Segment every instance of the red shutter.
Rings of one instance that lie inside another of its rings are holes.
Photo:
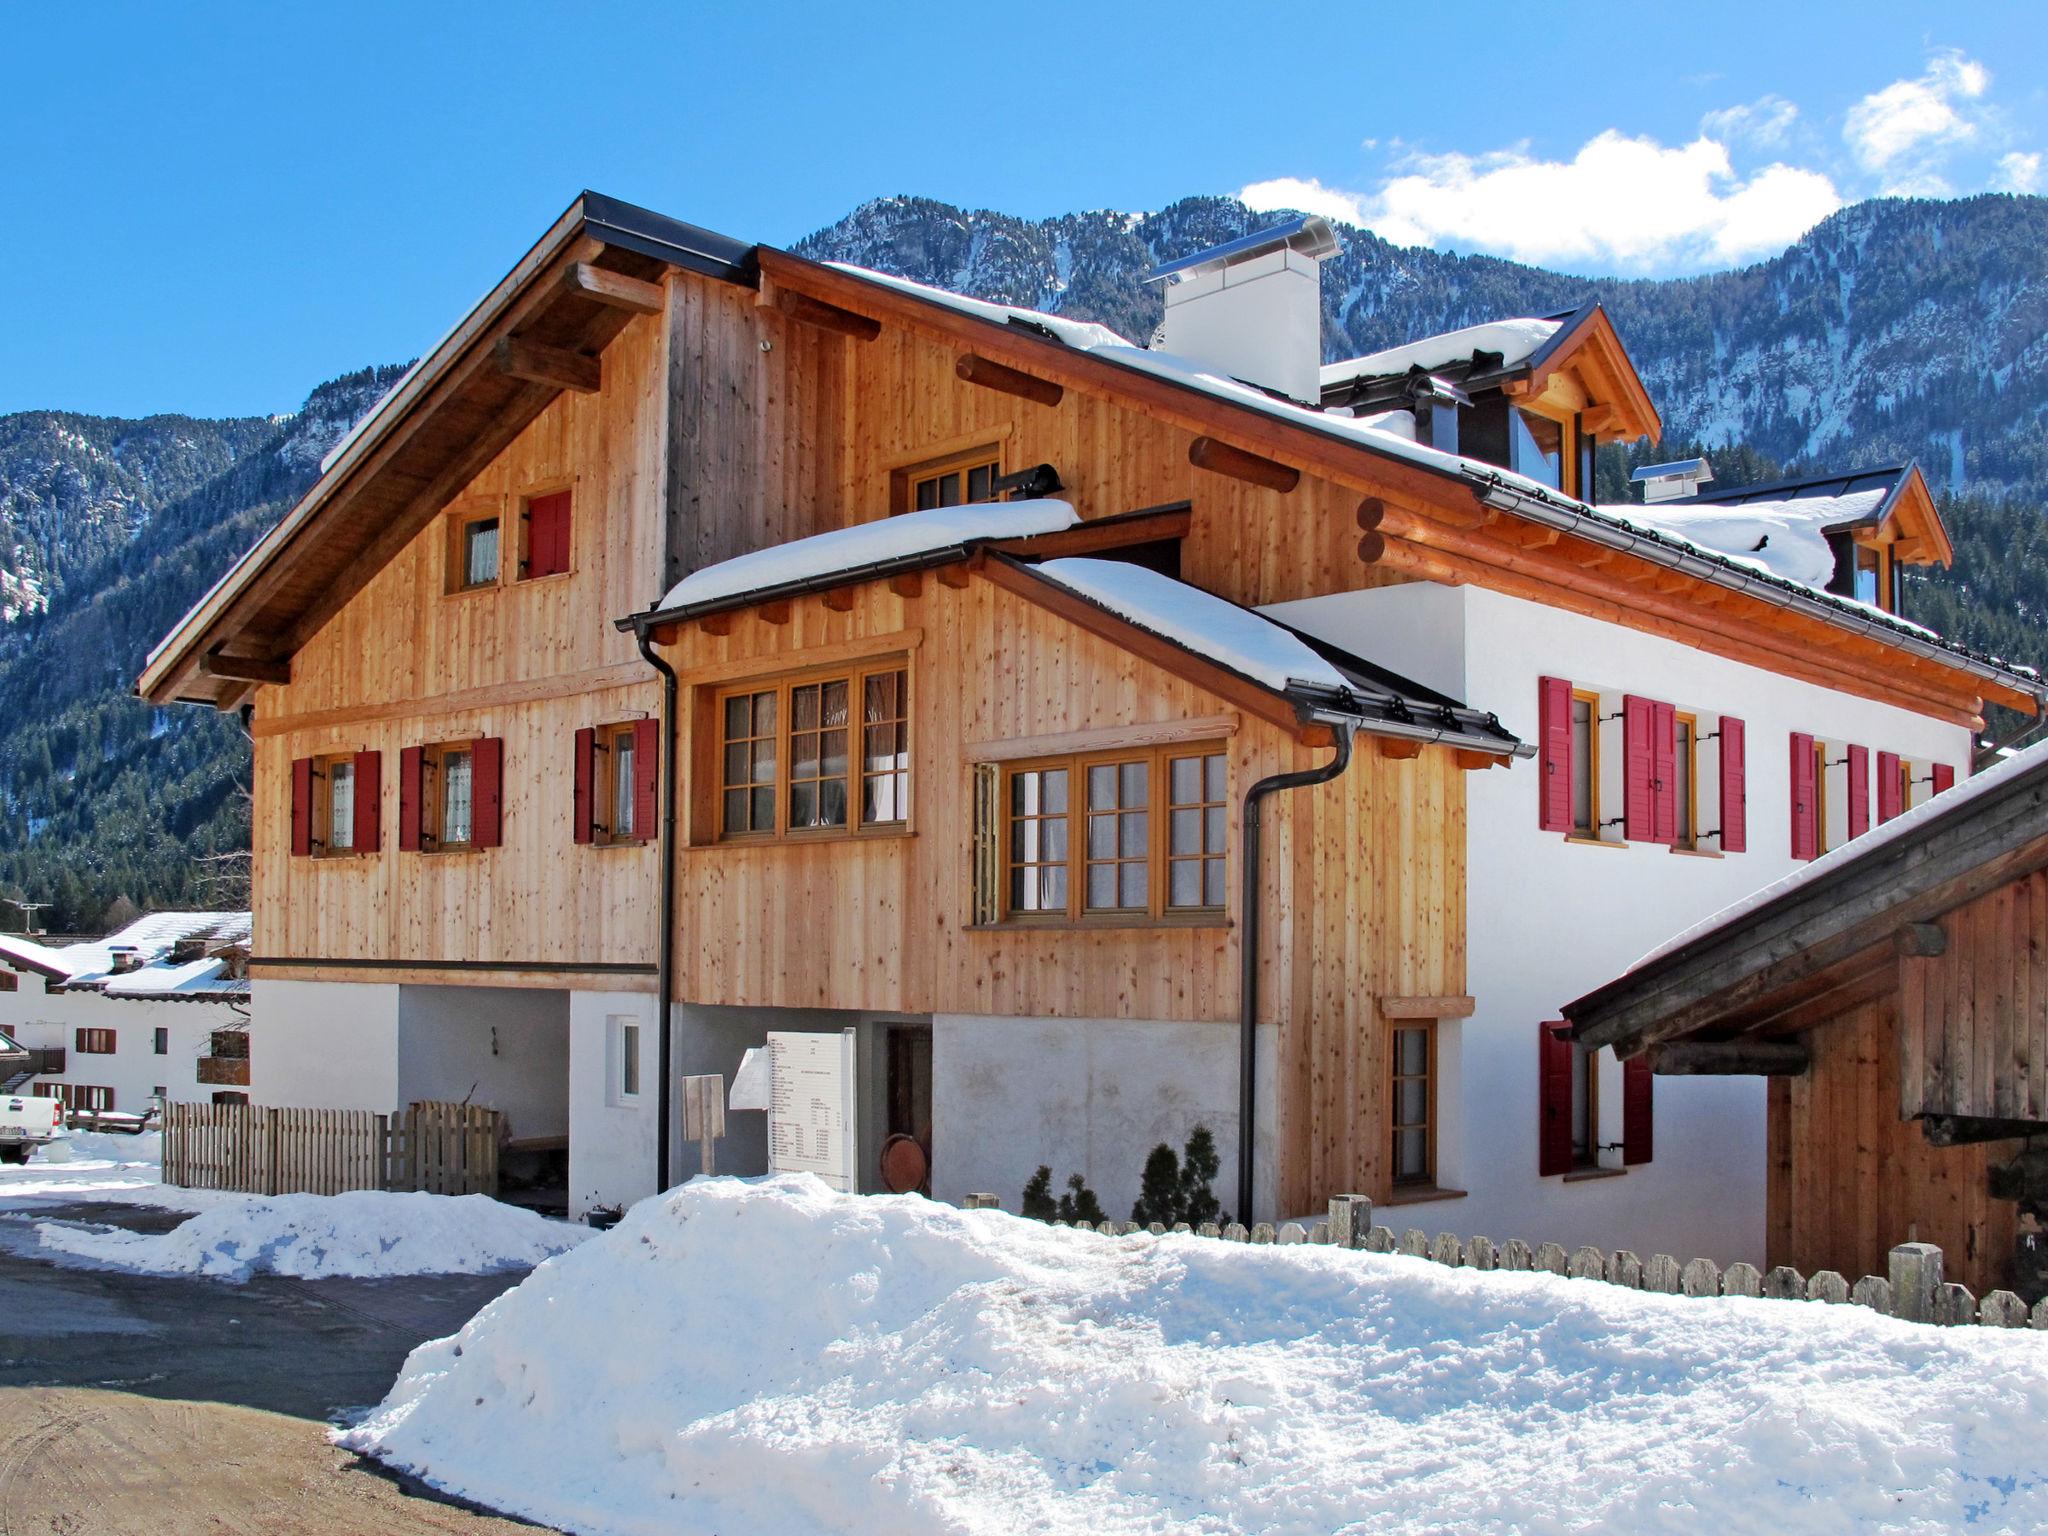
[[[576,730],[574,738],[572,828],[573,841],[579,845],[593,842],[594,834],[595,729],[586,727]]]
[[[1539,1036],[1539,1177],[1569,1173],[1573,1165],[1572,1113],[1573,1109],[1572,1077],[1573,1051],[1568,1025],[1559,1020],[1541,1024]]]
[[[310,757],[293,760],[291,767],[291,855],[304,856],[311,854],[311,830],[313,761]]]
[[[1744,722],[1739,718],[1722,715],[1719,726],[1720,816],[1720,847],[1723,852],[1746,852],[1746,763]]]
[[[421,847],[424,763],[424,747],[412,746],[401,749],[399,799],[400,808],[399,847],[401,851],[419,851]]]
[[[1900,760],[1896,754],[1880,751],[1877,755],[1877,814],[1880,825],[1903,813],[1901,771]]]
[[[1932,769],[1933,791],[1938,794],[1953,787],[1955,782],[1955,770],[1952,766],[1944,764],[1935,764]]]
[[[1539,704],[1540,782],[1539,827],[1543,830],[1569,833],[1573,828],[1573,775],[1572,690],[1569,680],[1543,676],[1539,681]]]
[[[660,767],[659,722],[650,718],[635,723],[634,829],[638,837],[651,841],[657,838],[657,795]]]
[[[1866,747],[1851,744],[1847,750],[1848,792],[1847,797],[1847,836],[1852,839],[1861,835],[1869,829],[1870,796],[1869,789],[1869,753]]]
[[[1810,860],[1816,857],[1818,850],[1817,793],[1814,740],[1809,734],[1795,732],[1790,735],[1791,855],[1795,859]]]
[[[473,803],[472,844],[479,848],[497,847],[501,844],[503,743],[501,738],[481,738],[472,742],[472,785]]]
[[[1655,816],[1654,839],[1669,846],[1677,846],[1677,782],[1675,760],[1675,707],[1668,703],[1654,702],[1652,706],[1651,748],[1652,766],[1652,793]]]
[[[1653,700],[1628,694],[1623,700],[1624,752],[1623,793],[1624,837],[1630,841],[1657,841],[1656,812],[1653,786],[1655,775],[1653,742],[1655,710]]]
[[[381,818],[381,752],[363,751],[356,754],[354,760],[354,795],[353,821],[354,849],[359,852],[376,852],[380,846]]]
[[[1623,1164],[1628,1165],[1651,1162],[1653,1158],[1653,1074],[1646,1056],[1640,1055],[1622,1062],[1623,1100]]]
[[[572,492],[566,490],[533,499],[527,509],[528,578],[537,578],[566,572],[569,568],[569,556]]]

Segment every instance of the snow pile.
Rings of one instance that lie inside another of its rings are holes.
[[[1037,573],[1141,627],[1279,692],[1295,681],[1332,689],[1346,688],[1345,678],[1294,634],[1250,610],[1146,568],[1120,561],[1073,557],[1048,561],[1036,566]]]
[[[1080,521],[1070,504],[1055,499],[1001,503],[977,503],[912,512],[837,529],[748,553],[693,572],[675,585],[661,602],[664,609],[700,604],[766,590],[796,582],[861,570],[880,564],[958,546],[972,540],[1005,540],[1061,531]]]
[[[228,1196],[161,1185],[161,1134],[153,1131],[134,1135],[72,1131],[35,1149],[26,1165],[0,1165],[0,1212],[33,1210],[80,1201],[112,1201],[199,1210]]]
[[[1546,1275],[1464,1272],[1405,1257],[1176,1238],[1107,1239],[904,1197],[850,1198],[794,1175],[756,1183],[706,1179],[636,1207],[616,1231],[544,1267],[482,1311],[458,1336],[416,1349],[387,1402],[339,1440],[471,1498],[576,1532],[1041,1532],[1648,1531],[2024,1530],[2048,1527],[2048,1340],[2027,1332],[1913,1327],[1846,1305],[1659,1297]]]
[[[1880,489],[1829,497],[1811,497],[1737,503],[1661,503],[1627,508],[1631,520],[1797,583],[1823,590],[1835,575],[1835,556],[1825,530],[1859,522],[1875,512],[1888,494]]]
[[[534,1265],[585,1240],[591,1233],[479,1195],[452,1197],[427,1194],[360,1191],[329,1196],[231,1197],[166,1234],[145,1234],[43,1222],[38,1230],[44,1250],[98,1265],[148,1274],[197,1275],[239,1281],[264,1272],[307,1278],[392,1276],[437,1273],[481,1273]]]

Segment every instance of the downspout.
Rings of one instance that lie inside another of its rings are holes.
[[[657,1194],[671,1188],[672,1046],[673,1021],[671,1003],[674,954],[675,887],[678,850],[676,844],[679,763],[676,748],[676,720],[679,685],[677,673],[656,651],[646,629],[635,632],[640,655],[661,675],[663,682],[662,715],[662,790],[661,831],[658,842],[661,864],[656,968],[657,972]]]
[[[1257,983],[1261,921],[1259,894],[1260,833],[1259,810],[1262,799],[1279,791],[1327,783],[1345,772],[1353,755],[1353,720],[1330,721],[1335,733],[1335,757],[1318,768],[1271,775],[1252,784],[1245,793],[1243,812],[1243,858],[1240,1008],[1240,1087],[1238,1220],[1249,1226],[1253,1207],[1256,1129]]]

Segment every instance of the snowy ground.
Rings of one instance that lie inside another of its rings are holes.
[[[532,1266],[585,1240],[591,1233],[482,1196],[453,1197],[364,1191],[332,1196],[294,1195],[263,1197],[181,1189],[160,1184],[160,1138],[156,1132],[133,1137],[79,1133],[44,1147],[26,1166],[0,1169],[0,1241],[17,1252],[72,1265],[241,1281],[261,1272],[308,1278],[487,1273]],[[199,1212],[169,1232],[146,1233],[72,1220],[29,1221],[36,1212],[83,1202],[133,1203]]]
[[[446,1490],[578,1532],[994,1532],[1683,1531],[1749,1532],[2048,1530],[2048,1338],[2029,1332],[1915,1327],[1845,1305],[1658,1297],[1540,1274],[1486,1274],[1314,1246],[1250,1247],[1188,1237],[1109,1239],[916,1200],[839,1197],[808,1176],[761,1181],[703,1180],[636,1207],[615,1231],[543,1266],[451,1338],[420,1346],[385,1403],[341,1443],[416,1472]]]

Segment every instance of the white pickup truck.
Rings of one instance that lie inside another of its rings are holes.
[[[62,1105],[58,1099],[26,1095],[0,1095],[0,1163],[24,1164],[33,1148],[55,1138],[60,1128]],[[11,1076],[14,1070],[29,1063],[29,1053],[6,1034],[0,1032],[0,1078]]]

